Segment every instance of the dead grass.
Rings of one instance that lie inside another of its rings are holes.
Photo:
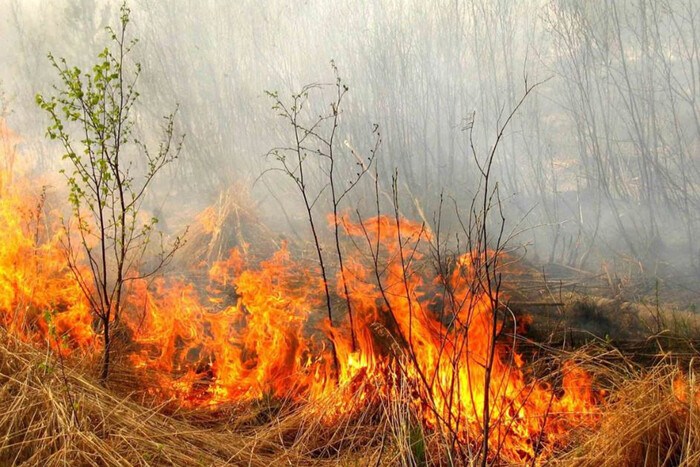
[[[695,466],[700,465],[700,408],[697,393],[698,388],[692,375],[687,378],[679,371],[677,364],[663,363],[647,370],[618,374],[618,386],[611,393],[599,428],[594,432],[588,433],[577,447],[551,463],[566,466],[613,466],[646,467]],[[683,391],[674,390],[674,383],[683,380],[687,385]]]
[[[253,466],[284,465],[368,465],[416,465],[409,462],[404,447],[394,443],[393,436],[379,432],[377,414],[368,413],[341,421],[330,427],[320,423],[319,408],[308,405],[295,407],[264,400],[247,407],[222,407],[215,410],[173,411],[172,404],[153,405],[137,403],[135,394],[126,394],[123,387],[102,388],[79,361],[66,364],[64,379],[59,363],[36,347],[19,341],[0,328],[0,465],[47,466],[59,465],[82,466],[238,465]],[[126,384],[128,378],[122,375],[110,380],[110,386]]]
[[[82,466],[238,465],[253,466],[281,465],[406,466],[435,465],[471,465],[470,459],[453,459],[437,434],[424,431],[403,399],[382,402],[379,406],[329,426],[321,422],[322,406],[284,404],[278,401],[264,400],[244,406],[219,407],[214,410],[185,411],[167,403],[156,405],[134,392],[134,382],[127,370],[117,368],[108,388],[101,387],[91,375],[91,362],[71,361],[66,364],[64,377],[60,362],[35,346],[21,342],[0,329],[0,465],[47,466],[59,465]],[[643,369],[618,355],[612,363],[604,363],[611,351],[589,348],[577,350],[577,361],[583,361],[610,390],[599,426],[594,430],[576,432],[566,450],[543,464],[561,466],[700,466],[700,387],[695,384],[692,361],[684,373],[668,358],[651,368]],[[674,390],[675,380],[686,381],[683,391]]]

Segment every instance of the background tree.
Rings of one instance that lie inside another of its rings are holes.
[[[172,245],[165,247],[162,234],[156,228],[157,218],[147,216],[142,206],[149,186],[161,169],[178,157],[184,136],[177,138],[174,132],[174,112],[165,117],[162,139],[157,151],[152,151],[134,135],[133,107],[140,96],[135,87],[141,68],[137,62],[132,72],[125,71],[125,59],[137,41],[126,37],[130,11],[125,3],[121,5],[118,30],[107,27],[113,48],[105,47],[90,72],[83,72],[77,67],[68,65],[65,59],[56,60],[50,53],[48,58],[60,77],[60,86],[54,86],[55,94],[47,98],[39,94],[36,98],[37,104],[49,114],[51,123],[47,130],[47,137],[61,142],[65,151],[62,159],[70,161],[70,168],[60,170],[66,177],[73,217],[64,223],[68,263],[101,326],[104,344],[101,378],[106,381],[109,371],[112,324],[118,323],[123,304],[124,291],[128,281],[153,275],[165,265],[182,243],[181,237],[176,237]],[[153,236],[157,233],[160,238],[160,248],[151,261],[147,272],[141,270],[146,253],[150,252]]]

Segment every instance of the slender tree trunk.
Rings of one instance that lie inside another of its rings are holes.
[[[106,380],[109,373],[110,359],[110,328],[109,317],[102,318],[103,324],[103,333],[104,341],[103,358],[102,369],[100,377],[100,381],[102,385],[105,385]]]

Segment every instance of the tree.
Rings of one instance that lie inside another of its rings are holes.
[[[40,94],[36,96],[37,103],[51,117],[46,136],[62,143],[64,151],[63,159],[69,161],[69,168],[60,170],[65,175],[69,192],[68,197],[72,210],[72,218],[64,222],[66,251],[69,265],[101,327],[104,343],[101,379],[105,381],[109,372],[111,339],[110,327],[119,322],[127,282],[152,276],[165,266],[182,243],[182,237],[176,237],[171,245],[165,246],[162,233],[157,228],[158,218],[146,216],[143,206],[147,189],[159,172],[179,156],[184,136],[175,136],[174,120],[177,109],[164,118],[163,135],[157,151],[152,151],[135,136],[134,106],[139,98],[135,85],[141,70],[140,64],[136,63],[132,72],[125,70],[127,56],[138,41],[126,36],[130,11],[124,2],[120,8],[119,29],[106,28],[113,46],[103,48],[90,72],[83,72],[77,67],[68,65],[65,59],[56,60],[52,55],[47,56],[60,77],[60,86],[54,86],[54,94],[47,98]],[[151,253],[154,233],[160,238],[160,249],[150,260],[149,271],[141,271],[146,255]]]
[[[293,141],[290,145],[272,148],[267,155],[274,157],[278,165],[271,171],[280,171],[292,180],[303,201],[319,264],[322,278],[329,326],[334,327],[329,275],[329,261],[324,254],[314,207],[326,189],[330,190],[333,232],[341,284],[350,326],[352,350],[356,350],[356,334],[353,312],[340,239],[340,219],[339,212],[342,202],[359,183],[372,166],[381,140],[378,125],[374,125],[375,144],[366,160],[350,147],[349,153],[340,152],[336,149],[343,100],[349,89],[340,76],[335,61],[330,62],[336,79],[333,84],[307,84],[297,93],[291,95],[291,102],[285,103],[276,92],[266,92],[274,102],[272,109],[292,128]],[[330,112],[307,118],[310,93],[319,93],[328,88],[334,89],[334,98],[330,105]],[[344,163],[346,169],[352,167],[355,175],[345,180],[338,180],[339,164]],[[330,340],[335,370],[339,369],[334,341]],[[320,174],[320,187],[314,192],[313,177]],[[315,174],[309,165],[313,159],[318,163]]]

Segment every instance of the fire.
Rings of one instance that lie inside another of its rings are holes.
[[[697,405],[700,401],[700,388],[698,388],[694,378],[686,376],[682,373],[678,373],[672,383],[672,390],[675,397],[681,404],[688,405]]]
[[[15,166],[16,162],[15,144],[17,140],[7,128],[5,122],[0,119],[0,159],[3,164],[0,174],[0,284],[0,322],[16,335],[25,340],[40,340],[45,342],[50,336],[52,328],[63,339],[62,343],[52,339],[50,343],[68,353],[71,348],[87,349],[95,344],[95,334],[92,328],[92,318],[81,290],[72,273],[68,268],[66,259],[60,244],[60,237],[49,224],[51,215],[44,213],[43,193],[37,193],[34,185],[21,176],[21,170]]]
[[[490,450],[509,461],[522,462],[546,455],[566,443],[571,428],[594,420],[600,395],[592,389],[591,376],[573,363],[564,364],[560,390],[549,382],[538,381],[525,367],[525,362],[505,336],[493,341],[506,324],[494,317],[494,299],[478,282],[479,267],[490,253],[467,253],[455,259],[448,273],[437,273],[426,259],[431,235],[424,226],[403,219],[381,216],[354,223],[348,216],[341,221],[347,242],[368,247],[346,250],[344,277],[339,270],[332,279],[335,294],[333,326],[324,315],[323,283],[317,267],[294,259],[286,244],[264,261],[254,262],[235,248],[225,260],[214,262],[207,272],[207,286],[199,286],[184,276],[158,279],[152,283],[133,281],[128,291],[122,319],[130,341],[128,358],[136,370],[158,375],[159,385],[149,391],[191,407],[205,407],[230,402],[247,402],[267,396],[323,407],[322,418],[328,422],[355,413],[383,398],[405,397],[427,427],[456,437],[464,445],[477,446],[484,435],[484,412],[488,412]],[[0,186],[0,233],[5,241],[0,246],[0,320],[9,330],[27,340],[46,341],[51,325],[63,341],[64,352],[86,352],[99,346],[99,333],[73,274],[66,266],[60,231],[35,209],[37,196],[22,179],[13,182],[11,165],[3,170]],[[211,209],[200,216],[204,232],[215,228]],[[354,319],[353,333],[344,306],[349,298]],[[4,160],[14,159],[14,147],[2,145]],[[1,127],[5,143],[9,137],[6,127]]]

